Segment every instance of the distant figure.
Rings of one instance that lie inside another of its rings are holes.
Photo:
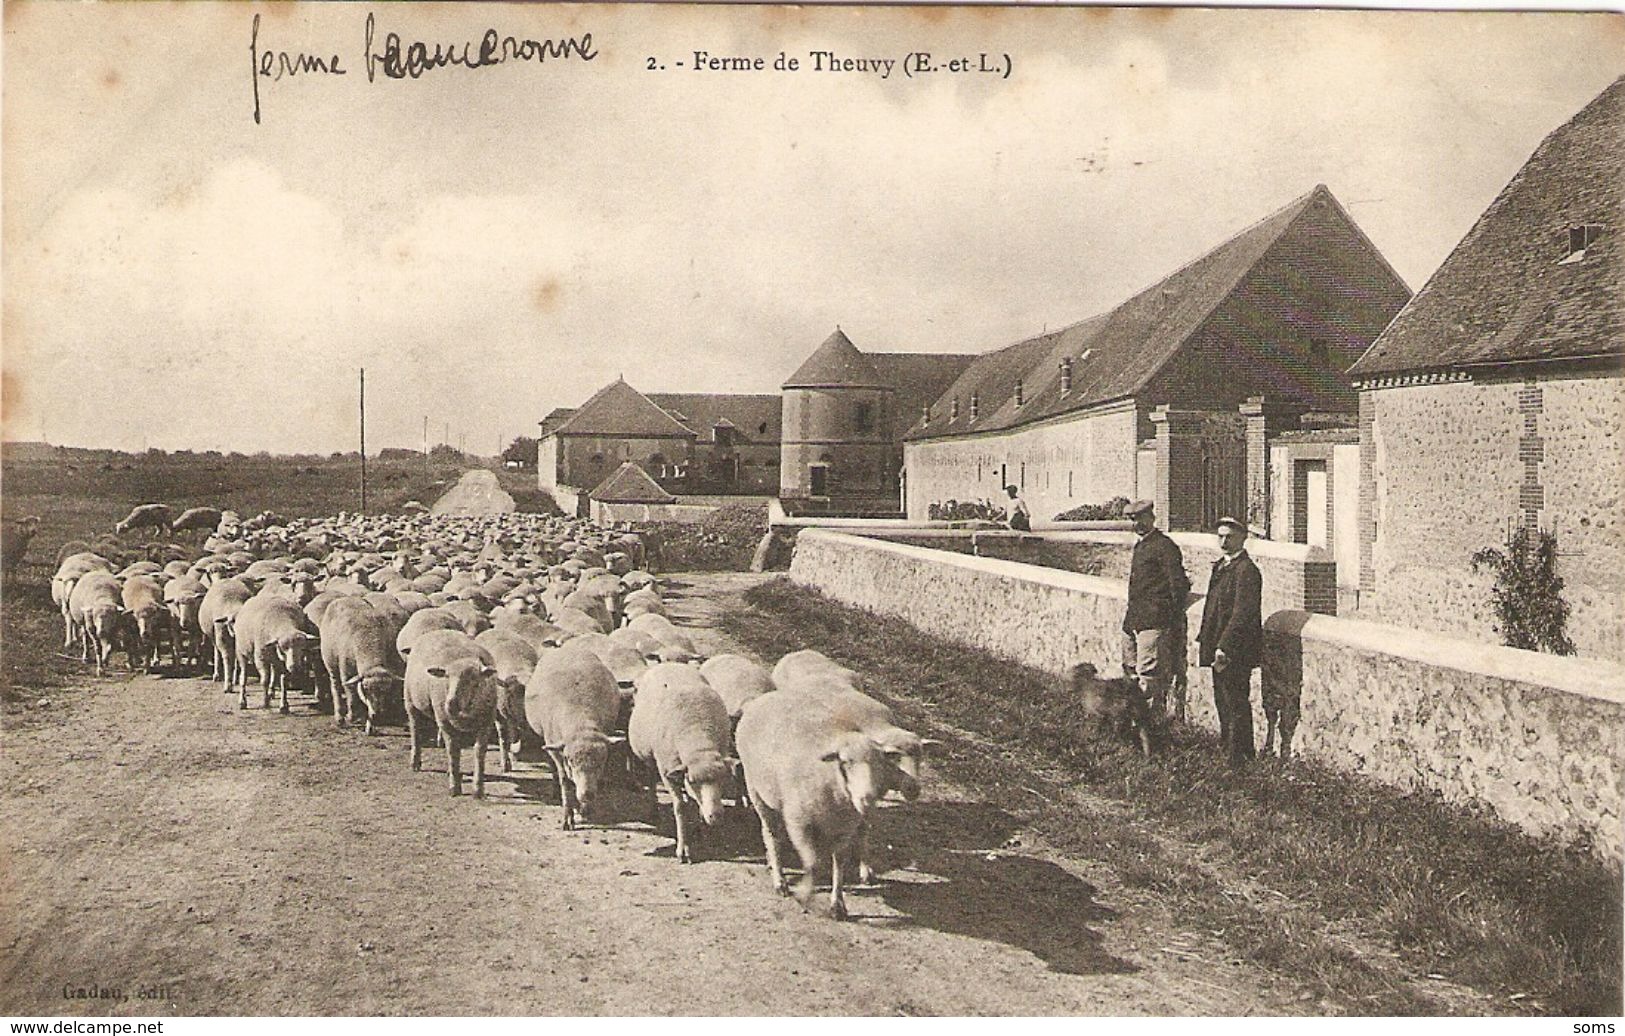
[[[1184,665],[1185,608],[1190,586],[1179,547],[1155,526],[1154,504],[1148,500],[1139,500],[1129,504],[1123,513],[1132,520],[1138,539],[1132,554],[1126,611],[1122,627],[1122,664],[1125,677],[1137,679],[1142,692],[1150,703],[1155,723],[1166,722],[1168,695],[1176,670]]]
[[[1261,606],[1261,573],[1244,548],[1247,530],[1237,519],[1226,517],[1217,522],[1216,530],[1223,555],[1212,567],[1199,634],[1199,665],[1212,667],[1215,702],[1219,720],[1221,745],[1234,765],[1255,758],[1250,691],[1251,671],[1259,665],[1262,652]]]
[[[1010,501],[1009,508],[1008,525],[1010,529],[1024,532],[1031,531],[1030,510],[1024,499],[1019,495],[1017,486],[1010,485],[1005,488]]]
[[[17,570],[25,555],[29,544],[37,532],[40,521],[39,516],[28,516],[17,521],[6,521],[0,525],[0,579],[9,584],[16,579]]]

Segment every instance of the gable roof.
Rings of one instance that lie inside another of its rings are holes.
[[[943,353],[869,353],[868,357],[881,379],[894,389],[892,438],[899,438],[918,419],[923,407],[937,399],[977,358],[975,354]]]
[[[654,504],[674,502],[677,498],[663,489],[636,462],[626,461],[588,494],[592,500],[604,503],[647,503]]]
[[[649,399],[694,432],[701,442],[710,442],[713,437],[713,428],[719,425],[736,428],[738,441],[761,444],[777,443],[781,439],[782,397],[777,394],[649,393]]]
[[[924,425],[917,413],[906,439],[921,439],[961,435],[1007,428],[1131,396],[1142,390],[1180,351],[1187,341],[1242,282],[1291,225],[1317,201],[1328,203],[1353,227],[1324,184],[1319,186],[1111,310],[1069,326],[979,356],[932,405],[930,425]],[[1061,393],[1059,368],[1063,357],[1072,359],[1072,388]],[[1013,393],[1018,377],[1023,381],[1023,404],[1017,407]],[[978,399],[978,417],[971,419],[969,405],[973,393]],[[960,399],[960,417],[951,420],[953,398]]]
[[[868,357],[857,349],[846,335],[838,327],[783,384],[781,388],[850,387],[884,388],[889,386],[883,381]]]
[[[1625,353],[1625,292],[1622,288],[1622,206],[1625,202],[1625,78],[1620,78],[1543,141],[1436,272],[1348,373],[1356,379],[1406,371],[1474,364],[1566,359]],[[1598,224],[1603,230],[1578,261],[1563,262],[1569,250],[1569,227]]]
[[[540,423],[539,438],[544,438],[551,434],[566,420],[576,412],[576,408],[565,408],[561,407],[550,411]]]
[[[693,438],[695,433],[620,378],[598,391],[552,432],[559,435],[610,436],[636,438]]]

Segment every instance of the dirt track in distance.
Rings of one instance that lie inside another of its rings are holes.
[[[207,680],[118,675],[73,677],[88,686],[5,731],[0,771],[0,1014],[67,1014],[686,1014],[1187,1014],[1210,1015],[1319,1013],[1291,980],[1226,958],[1216,938],[1183,930],[1151,892],[1121,888],[1106,871],[1047,853],[998,805],[934,778],[919,804],[882,812],[875,839],[887,871],[880,886],[848,897],[855,920],[840,925],[770,893],[754,816],[740,809],[701,843],[702,863],[681,867],[673,861],[669,810],[652,832],[632,795],[610,804],[620,823],[564,833],[545,766],[526,762],[504,777],[495,751],[486,801],[448,797],[442,752],[426,752],[424,773],[409,773],[404,731],[390,726],[376,739],[337,729],[302,696],[289,716],[260,710],[257,692],[247,713]],[[731,647],[709,622],[760,576],[727,573],[674,577],[674,614],[712,654]],[[63,994],[91,986],[120,990],[122,1001],[70,999]]]

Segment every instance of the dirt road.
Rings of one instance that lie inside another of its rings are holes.
[[[235,707],[236,698],[198,679],[85,677],[87,685],[4,732],[0,779],[0,1014],[682,1014],[1275,1014],[1318,1011],[1289,980],[1226,960],[1216,941],[1182,929],[1148,892],[1117,887],[1108,874],[1043,852],[1003,809],[936,780],[914,807],[886,809],[876,836],[889,869],[879,887],[848,898],[855,920],[841,925],[770,893],[754,817],[740,810],[702,845],[703,863],[680,867],[672,858],[669,813],[660,833],[637,821],[565,833],[545,766],[525,763],[510,777],[495,773],[484,802],[446,795],[443,753],[427,753],[424,773],[409,773],[404,733],[393,727],[375,739],[337,730],[304,699],[291,715]],[[709,622],[758,576],[723,574],[679,578],[674,613],[712,653],[729,647]],[[80,997],[89,991],[116,991],[122,999]],[[629,796],[618,815],[639,815]]]

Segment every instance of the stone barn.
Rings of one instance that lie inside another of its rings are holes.
[[[1086,504],[1102,504],[1114,497],[1155,499],[1161,522],[1174,529],[1205,529],[1222,514],[1242,516],[1262,532],[1269,524],[1267,437],[1298,426],[1305,415],[1345,415],[1350,426],[1358,403],[1345,372],[1407,301],[1409,289],[1323,184],[1106,313],[980,356],[919,415],[905,437],[908,515],[924,519],[932,502],[1004,500],[1003,486],[1018,485],[1040,523]]]
[[[1360,612],[1382,621],[1497,643],[1488,575],[1473,573],[1468,558],[1482,548],[1500,548],[1519,525],[1555,532],[1566,598],[1572,609],[1568,631],[1581,655],[1625,661],[1625,509],[1622,504],[1625,397],[1625,281],[1620,234],[1625,187],[1625,85],[1621,79],[1544,140],[1415,298],[1350,371],[1360,393]]]

